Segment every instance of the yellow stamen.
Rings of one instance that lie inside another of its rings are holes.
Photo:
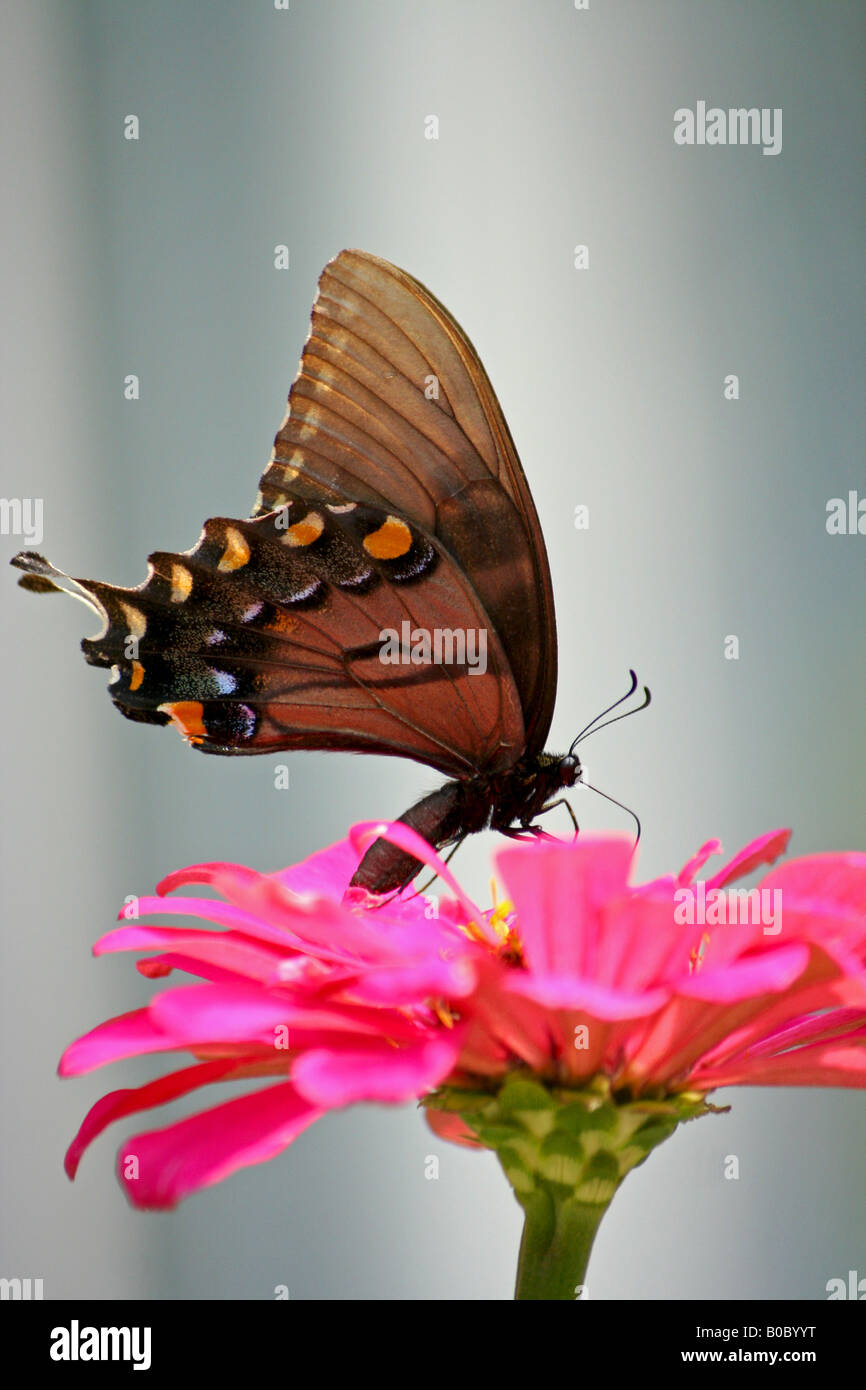
[[[431,1006],[438,1019],[446,1028],[451,1029],[454,1025],[454,1016],[444,1002],[436,1000],[431,1002]]]
[[[474,920],[467,923],[459,924],[458,928],[461,932],[472,940],[484,945],[489,945],[488,939],[481,927]]]
[[[710,934],[705,931],[702,936],[698,946],[691,951],[689,959],[689,969],[690,973],[694,973],[698,971],[703,963],[705,949],[710,940]]]
[[[512,928],[508,924],[506,920],[514,911],[513,904],[507,899],[500,903],[496,903],[489,919],[489,923],[494,929],[501,939],[506,940],[512,932]]]

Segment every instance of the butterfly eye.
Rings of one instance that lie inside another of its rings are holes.
[[[560,765],[560,778],[562,786],[572,786],[578,781],[581,774],[581,766],[579,761],[573,754],[567,754],[562,759]]]

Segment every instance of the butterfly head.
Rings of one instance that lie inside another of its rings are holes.
[[[545,752],[538,756],[533,767],[529,769],[526,784],[528,795],[528,803],[531,807],[532,815],[538,814],[551,798],[558,797],[561,790],[573,787],[583,779],[584,770],[580,760],[572,750],[564,755]]]
[[[582,766],[580,761],[574,753],[570,752],[559,759],[558,770],[559,785],[564,788],[574,786],[582,777]]]

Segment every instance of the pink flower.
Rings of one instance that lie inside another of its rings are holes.
[[[158,992],[147,1007],[108,1021],[70,1045],[60,1062],[61,1075],[77,1075],[123,1057],[162,1051],[192,1054],[194,1063],[134,1090],[113,1091],[93,1107],[67,1153],[66,1170],[73,1177],[84,1150],[110,1123],[218,1082],[275,1077],[274,1083],[123,1143],[118,1158],[119,1176],[134,1206],[168,1208],[190,1193],[279,1152],[325,1111],[360,1101],[398,1102],[427,1097],[430,1126],[442,1137],[474,1145],[478,1137],[464,1116],[435,1107],[437,1089],[495,1092],[508,1075],[531,1074],[546,1087],[579,1088],[602,1078],[609,1094],[636,1099],[692,1095],[735,1084],[866,1086],[866,854],[823,854],[791,861],[768,874],[759,886],[784,910],[783,920],[730,921],[707,929],[728,885],[784,853],[790,832],[763,835],[703,885],[695,877],[720,843],[707,843],[679,875],[632,887],[629,880],[634,858],[630,841],[614,836],[514,843],[495,858],[510,900],[484,913],[464,895],[448,869],[407,826],[357,826],[347,840],[283,872],[267,876],[233,864],[213,864],[182,870],[160,884],[159,895],[193,882],[217,890],[218,898],[140,898],[139,914],[208,919],[216,928],[126,924],[97,941],[95,952],[148,951],[137,968],[154,980],[180,969],[202,981]],[[364,848],[382,833],[438,870],[450,893],[437,901],[408,890],[381,903],[346,887]]]

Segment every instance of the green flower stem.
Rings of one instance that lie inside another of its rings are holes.
[[[520,1251],[515,1292],[515,1300],[575,1300],[583,1284],[591,1250],[601,1220],[608,1207],[604,1204],[583,1202],[572,1196],[559,1201],[540,1191],[523,1201],[525,1221]]]
[[[495,1090],[446,1085],[425,1099],[426,1106],[459,1115],[480,1144],[494,1151],[525,1215],[515,1294],[517,1300],[574,1300],[584,1282],[590,1253],[601,1220],[622,1180],[683,1122],[715,1110],[700,1093],[632,1097],[614,1094],[608,1079],[598,1075],[579,1088],[552,1085],[527,1071],[510,1072]]]

